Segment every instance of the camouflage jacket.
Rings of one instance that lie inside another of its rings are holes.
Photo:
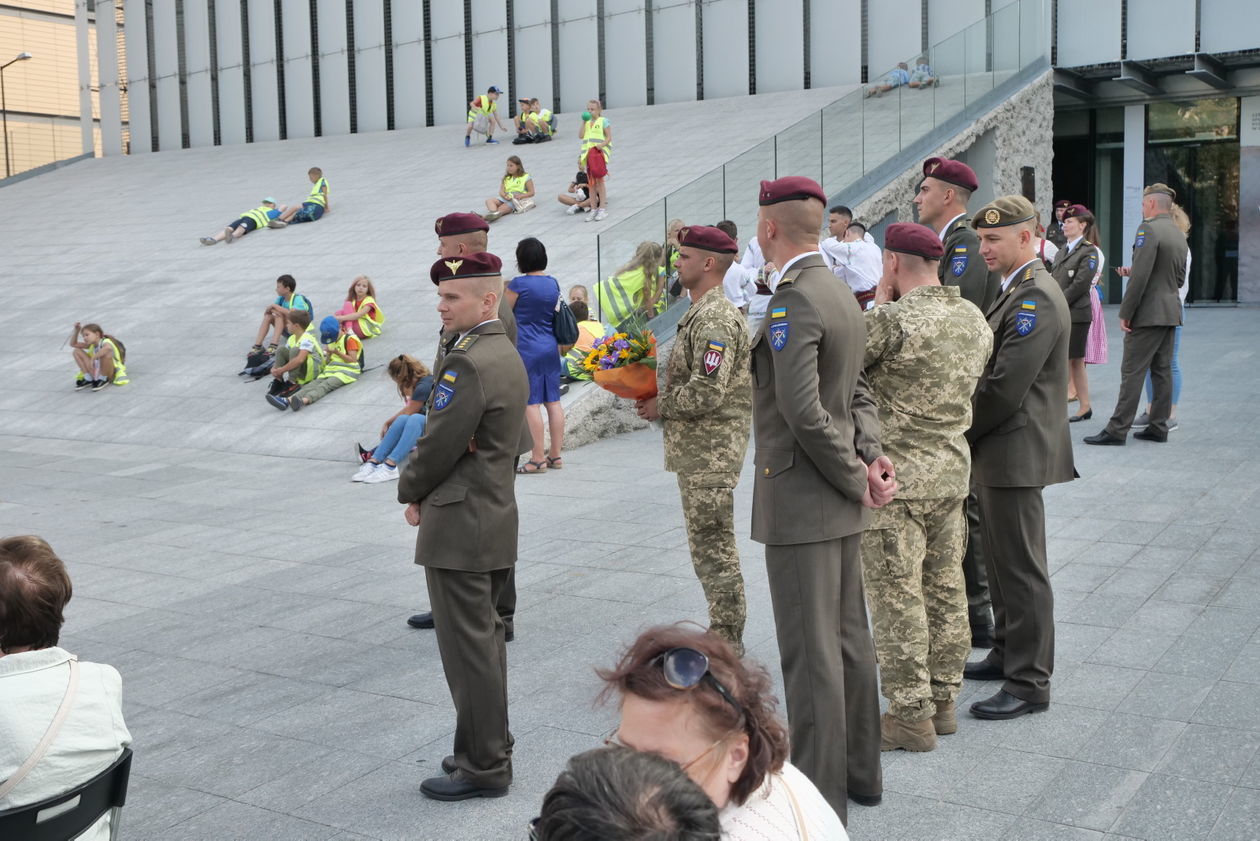
[[[964,435],[972,421],[972,396],[992,349],[993,335],[980,311],[961,297],[958,287],[925,286],[914,289],[895,302],[878,306],[865,313],[867,333],[864,367],[870,390],[878,409],[884,453],[893,461],[900,486],[899,499],[940,499],[967,495],[970,469],[970,450]]]
[[[752,400],[750,365],[750,340],[743,316],[725,297],[721,284],[705,293],[680,319],[676,338],[663,372],[658,371],[659,391],[657,406],[664,428],[665,470],[678,473],[717,472],[738,473],[742,468],[750,435]]]

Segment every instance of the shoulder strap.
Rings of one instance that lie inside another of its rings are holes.
[[[0,786],[0,799],[2,799],[26,777],[42,758],[60,730],[72,706],[77,693],[79,678],[79,664],[76,656],[70,655],[69,665],[70,674],[66,692],[44,736],[22,765]]]
[[[798,830],[798,834],[800,841],[809,841],[809,835],[804,816],[802,812],[799,804],[785,774],[780,774],[780,781],[783,785],[788,795],[793,815],[793,818]]]

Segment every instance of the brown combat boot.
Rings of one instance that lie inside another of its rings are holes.
[[[889,751],[899,749],[915,752],[926,752],[936,749],[937,740],[932,721],[926,720],[919,722],[905,722],[886,713],[881,716],[881,751]]]
[[[936,711],[932,719],[933,726],[937,735],[949,735],[957,732],[957,722],[954,701],[936,700],[935,705]]]

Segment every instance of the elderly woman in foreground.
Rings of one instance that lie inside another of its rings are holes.
[[[78,662],[77,657],[57,646],[65,605],[73,593],[67,569],[46,541],[35,535],[0,539],[0,782],[0,811],[36,803],[85,783],[111,765],[132,741],[121,714],[121,676],[112,666]],[[110,836],[110,816],[106,814],[80,837],[78,841],[102,841]],[[51,729],[51,741],[41,744]]]
[[[616,697],[620,708],[620,723],[608,742],[640,751],[654,753],[678,763],[718,807],[723,839],[738,841],[757,839],[825,839],[843,841],[848,838],[840,819],[811,781],[787,761],[788,743],[786,728],[776,714],[770,679],[764,667],[740,659],[728,643],[717,635],[681,624],[649,628],[632,643],[614,668],[597,672],[607,685],[601,698]]]

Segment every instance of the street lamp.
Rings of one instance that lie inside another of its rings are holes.
[[[4,69],[16,62],[31,59],[32,55],[27,52],[22,52],[13,59],[0,66],[0,116],[3,120],[4,151],[6,178],[11,177],[11,168],[9,144],[9,138],[7,130],[7,104],[4,93],[3,74]]]

